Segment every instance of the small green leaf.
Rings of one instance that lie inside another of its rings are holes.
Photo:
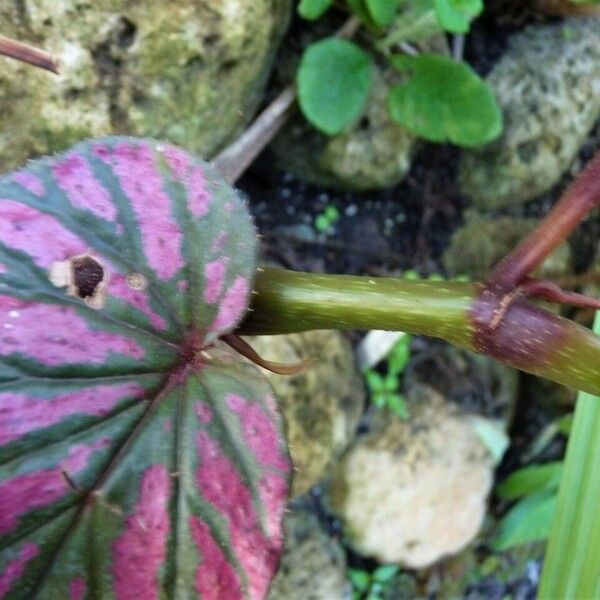
[[[384,380],[382,376],[375,370],[370,369],[365,372],[365,376],[367,381],[368,386],[371,392],[378,392],[384,388]]]
[[[391,91],[389,99],[389,106],[392,118],[419,136],[434,142],[442,142],[449,141],[458,145],[470,147],[487,143],[498,136],[502,129],[502,115],[491,90],[485,82],[467,65],[439,55],[425,54],[416,57],[398,56],[392,58],[392,62],[397,69],[404,70],[409,69],[412,75],[409,81],[395,86]]]
[[[438,20],[443,29],[452,33],[468,33],[471,21],[479,15],[483,9],[483,0],[434,0],[435,7]]]
[[[367,8],[375,24],[381,27],[385,27],[391,24],[399,6],[400,2],[399,0],[365,0]]]
[[[536,492],[558,488],[563,467],[562,461],[556,461],[540,465],[533,465],[525,467],[515,471],[497,487],[497,495],[502,498],[508,500],[515,499]]]
[[[386,392],[396,392],[399,386],[399,382],[398,377],[394,374],[387,374],[384,380],[384,388]]]
[[[548,537],[557,501],[557,492],[542,491],[527,497],[520,501],[509,511],[501,522],[499,533],[492,543],[494,550],[501,551],[519,545],[538,540],[542,540]]]
[[[368,54],[351,42],[335,38],[327,38],[312,45],[304,52],[297,75],[298,94],[300,107],[305,117],[317,128],[327,134],[334,135],[340,132],[356,119],[362,113],[371,85],[373,68],[372,61]]]
[[[309,20],[315,20],[322,16],[330,7],[334,0],[300,0],[298,7],[298,14],[303,18]]]
[[[396,375],[400,374],[405,370],[410,358],[410,351],[411,335],[403,335],[393,347],[388,358],[388,371]]]
[[[403,396],[399,394],[389,394],[387,398],[387,404],[388,408],[396,414],[402,419],[408,419],[410,415],[405,400]]]
[[[393,578],[399,571],[399,566],[391,564],[389,565],[383,565],[374,570],[372,574],[372,579],[377,582],[382,583],[386,582]]]
[[[358,569],[348,569],[347,572],[349,578],[355,590],[362,591],[367,590],[370,584],[370,574],[366,571]]]

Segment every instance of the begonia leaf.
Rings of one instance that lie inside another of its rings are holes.
[[[234,328],[247,309],[255,266],[256,236],[248,212],[234,191],[209,165],[168,144],[132,138],[109,138],[81,143],[62,155],[36,161],[0,180],[0,599],[125,599],[193,598],[231,600],[264,598],[282,550],[280,522],[287,494],[289,463],[272,394],[258,372],[221,343],[218,337]]]

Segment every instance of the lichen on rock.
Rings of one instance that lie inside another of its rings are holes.
[[[477,206],[490,209],[519,204],[536,197],[553,187],[571,164],[600,114],[600,16],[582,19],[570,19],[563,23],[531,27],[512,37],[509,48],[487,77],[487,81],[494,91],[504,114],[505,127],[503,135],[496,141],[481,149],[465,152],[460,168],[461,186]]]
[[[4,170],[24,162],[27,158],[60,150],[81,139],[115,133],[147,136],[169,140],[201,155],[210,155],[241,130],[252,117],[259,101],[277,48],[288,20],[290,0],[233,0],[218,2],[186,0],[170,3],[153,0],[126,3],[107,0],[76,2],[69,0],[9,0],[0,6],[0,30],[4,35],[36,44],[56,56],[60,64],[60,75],[54,76],[3,57],[0,75],[0,169]]]

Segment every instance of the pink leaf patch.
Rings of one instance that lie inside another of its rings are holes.
[[[18,557],[10,561],[6,566],[4,570],[0,575],[0,600],[5,597],[13,585],[23,574],[28,563],[39,553],[39,549],[37,545],[32,543],[25,543],[22,547]]]
[[[109,294],[128,304],[132,305],[138,310],[147,316],[150,322],[155,329],[163,331],[167,328],[167,322],[151,308],[147,291],[133,289],[122,274],[116,273],[111,276],[109,283]]]
[[[137,359],[143,358],[145,354],[144,349],[135,341],[124,336],[103,331],[92,330],[88,325],[86,319],[78,315],[74,308],[64,306],[27,302],[8,296],[0,296],[0,357],[16,353],[28,356],[43,364],[50,366],[79,363],[105,363],[112,352]]]
[[[87,585],[85,579],[78,577],[71,580],[69,584],[69,600],[83,600],[87,591]]]
[[[206,432],[199,432],[196,437],[201,463],[197,473],[197,481],[199,490],[203,498],[214,506],[226,518],[234,551],[249,579],[249,595],[252,600],[260,600],[264,598],[271,580],[275,573],[282,544],[280,538],[266,538],[262,533],[253,504],[251,492],[232,462],[221,450],[215,440],[211,439]]]
[[[20,171],[12,174],[12,180],[14,181],[33,194],[42,197],[45,193],[45,188],[43,183],[39,177],[27,171]]]
[[[80,444],[72,446],[67,457],[54,467],[16,476],[3,482],[0,486],[0,535],[5,534],[15,529],[21,516],[33,510],[42,508],[50,505],[73,492],[65,472],[70,479],[86,468],[90,456],[99,450],[106,448],[110,443],[109,438],[104,438],[91,445]]]
[[[55,217],[46,214],[34,208],[16,202],[10,199],[0,199],[0,203],[2,210],[0,221],[0,242],[11,248],[29,254],[36,265],[46,268],[58,261],[63,261],[72,256],[85,253],[88,247],[86,243],[62,225]]]
[[[217,302],[222,291],[226,273],[228,259],[225,257],[209,262],[205,267],[205,279],[204,300],[211,305]]]
[[[123,383],[116,385],[101,385],[83,389],[49,398],[41,398],[14,392],[0,392],[0,446],[20,438],[30,432],[49,427],[61,422],[67,417],[79,414],[100,417],[109,413],[119,402],[125,398],[141,397],[145,390],[137,383]]]
[[[74,208],[88,210],[101,218],[113,222],[117,216],[117,210],[111,199],[110,194],[98,180],[84,157],[77,153],[71,153],[56,162],[53,168],[53,173],[60,188],[64,191]]]
[[[153,465],[145,470],[141,482],[139,499],[132,514],[126,519],[125,530],[113,545],[113,560],[114,590],[117,600],[158,600],[160,596],[158,570],[165,561],[167,540],[170,528],[168,507],[171,491],[171,481],[167,469],[162,465]]]
[[[207,524],[201,521],[196,517],[190,517],[190,530],[201,557],[200,563],[196,575],[196,590],[201,600],[241,600],[243,596],[239,577],[212,536]]]
[[[246,309],[249,290],[248,282],[245,278],[238,276],[220,301],[219,310],[216,318],[211,327],[212,330],[221,330],[235,325]]]
[[[238,414],[242,427],[245,442],[252,451],[260,465],[276,467],[286,472],[290,469],[289,459],[281,454],[279,436],[272,419],[271,415],[267,413],[255,402],[249,402],[241,396],[234,394],[229,394],[226,398],[227,404],[232,411]]]
[[[150,266],[161,280],[167,280],[173,277],[184,265],[181,249],[182,245],[182,231],[171,213],[171,200],[164,190],[162,177],[158,169],[153,152],[147,143],[120,142],[114,149],[112,161],[123,191],[127,196],[136,215],[141,234],[145,254]]]

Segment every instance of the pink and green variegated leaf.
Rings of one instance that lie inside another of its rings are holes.
[[[237,196],[209,165],[170,145],[132,138],[108,138],[82,143],[62,155],[36,161],[0,180],[0,599],[128,599],[190,598],[236,600],[265,598],[282,546],[280,523],[287,495],[290,465],[271,391],[259,374],[218,339],[236,326],[247,309],[255,265],[256,237],[248,212]]]

